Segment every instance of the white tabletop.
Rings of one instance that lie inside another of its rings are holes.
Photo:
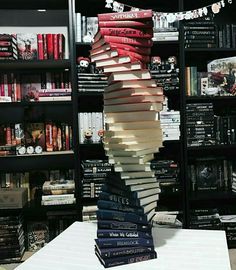
[[[225,231],[205,230],[173,229],[154,228],[153,233],[155,243],[155,247],[157,254],[157,259],[127,265],[112,267],[112,269],[143,270],[195,270],[231,270],[225,234]],[[105,269],[98,260],[94,252],[94,240],[96,237],[96,232],[97,228],[96,224],[83,222],[75,222],[62,233],[40,250],[15,269],[20,270],[98,270]]]

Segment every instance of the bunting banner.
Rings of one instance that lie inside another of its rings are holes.
[[[220,12],[221,8],[225,7],[226,4],[232,4],[232,0],[222,0],[206,6],[197,9],[179,12],[163,12],[153,11],[154,17],[155,18],[156,17],[160,20],[167,21],[168,23],[172,23],[176,21],[186,20],[190,20],[201,17],[206,16],[210,13],[216,14]],[[111,9],[115,12],[134,11],[143,10],[143,9],[135,7],[125,4],[112,0],[104,0],[106,1],[106,3],[105,7]]]

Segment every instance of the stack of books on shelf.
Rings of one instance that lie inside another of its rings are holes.
[[[214,48],[218,46],[217,34],[217,27],[214,22],[212,17],[208,16],[205,17],[202,17],[194,20],[186,21],[184,25],[185,49],[186,48]]]
[[[151,59],[150,63],[148,66],[152,76],[152,78],[156,80],[157,85],[163,87],[164,92],[165,91],[179,91],[179,69],[177,65],[177,60],[175,56],[171,56],[167,58],[169,59],[164,60],[159,57],[161,56],[152,56]]]
[[[107,176],[112,170],[113,165],[109,164],[106,160],[99,160],[94,159],[92,160],[82,160],[81,167],[82,165],[82,197],[85,198],[98,198],[101,191],[103,185]]]
[[[180,220],[181,216],[181,212],[179,211],[162,211],[158,210],[156,213],[155,217],[153,219],[153,223],[155,227],[168,228],[182,228],[182,221]]]
[[[231,160],[228,160],[224,157],[206,157],[202,158],[197,158],[193,164],[188,164],[188,170],[189,178],[191,182],[191,190],[195,192],[213,191],[231,191],[232,181],[233,176],[232,169],[233,165]]]
[[[154,32],[152,40],[155,41],[159,42],[164,41],[177,41],[179,36],[178,25],[178,21],[172,22],[170,22],[168,21],[166,16],[161,16],[158,14],[154,14],[153,19],[153,30]]]
[[[98,209],[97,206],[98,205],[91,205],[87,206],[83,206],[83,207],[82,211],[83,221],[90,222],[97,222],[97,217],[96,213]]]
[[[163,134],[163,141],[168,141],[179,140],[180,134],[180,113],[179,111],[164,109],[160,113],[160,121],[161,127]]]
[[[99,32],[95,35],[90,58],[99,57],[95,62],[97,67],[103,69],[104,73],[108,75],[108,86],[104,88],[104,108],[106,127],[104,138],[104,147],[110,163],[114,164],[114,173],[109,174],[99,196],[97,216],[98,220],[98,227],[95,252],[103,265],[109,267],[156,258],[151,231],[151,224],[159,196],[160,189],[154,174],[151,170],[149,161],[153,159],[153,154],[162,147],[162,132],[159,119],[159,113],[162,109],[162,104],[164,99],[162,87],[158,87],[147,68],[147,64],[150,60],[150,49],[153,43],[151,39],[153,35],[152,22],[152,10],[136,11],[119,13],[99,14]]]
[[[84,143],[88,144],[95,143],[101,143],[103,138],[104,132],[104,114],[101,112],[82,112],[84,113],[79,113],[79,118],[78,116],[80,129],[79,132],[80,137],[79,139],[80,143]]]
[[[154,171],[156,179],[159,184],[161,190],[161,194],[166,194],[170,195],[179,191],[180,187],[180,185],[178,175],[179,171],[178,164],[173,160],[152,160],[151,165],[151,169]]]
[[[20,215],[11,215],[7,216],[1,216],[0,219],[0,263],[4,264],[5,263],[9,263],[20,262],[22,258],[23,254],[25,250],[25,242],[24,237],[23,223],[22,216]]]
[[[190,228],[193,229],[202,229],[219,230],[221,229],[221,225],[220,216],[218,211],[219,210],[214,208],[212,209],[193,209],[191,210],[190,223]]]
[[[11,34],[0,34],[0,60],[17,60],[18,58],[17,43],[16,36]]]
[[[50,171],[49,179],[44,182],[42,187],[42,191],[43,195],[42,196],[41,205],[56,205],[71,204],[75,203],[75,199],[74,195],[75,189],[75,184],[72,169],[67,172],[68,173],[56,170],[54,171]]]
[[[222,228],[225,232],[226,234],[227,241],[229,248],[235,248],[236,246],[236,215],[230,214],[222,214],[224,215],[220,215],[220,219]]]
[[[104,74],[100,73],[78,73],[78,90],[82,92],[104,92],[104,87],[108,86],[107,85],[107,78]]]
[[[215,145],[216,143],[216,139],[214,129],[214,115],[213,104],[211,103],[192,103],[186,105],[186,117],[187,139],[187,145],[190,146]]]

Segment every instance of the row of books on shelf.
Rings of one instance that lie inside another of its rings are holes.
[[[15,34],[0,34],[0,60],[32,60],[39,59],[37,60],[52,59],[57,60],[65,58],[65,39],[64,34],[60,33],[55,34],[49,33],[45,34],[27,33],[19,33]]]
[[[233,112],[229,116],[229,114],[218,115],[214,112],[214,108],[213,103],[192,103],[186,105],[186,122],[187,138],[187,142],[188,146],[214,145],[219,145],[223,144],[226,145],[231,144],[235,144],[236,140],[235,138],[236,118]]]
[[[0,189],[3,195],[8,196],[10,199],[3,201],[1,200],[0,204],[0,208],[22,208],[27,202],[33,201],[39,205],[54,205],[71,204],[75,203],[74,193],[75,191],[74,173],[73,170],[52,170],[50,171],[35,171],[20,173],[21,172],[11,173],[1,173],[0,176],[1,184]],[[11,196],[15,196],[13,195],[20,197],[14,199],[11,204]],[[16,206],[16,200],[20,200],[19,201]],[[24,189],[23,194],[21,191]]]
[[[70,75],[69,71],[64,71],[59,72],[49,72],[34,74],[26,74],[4,73],[0,74],[0,102],[8,102],[31,101],[42,101],[65,100],[71,100],[71,93],[72,91],[71,86]]]
[[[211,61],[207,63],[207,71],[198,71],[197,66],[190,66],[186,67],[186,94],[189,96],[230,96],[235,95],[235,79],[234,72],[235,74],[236,57],[229,57],[225,58],[216,59]]]
[[[15,124],[2,124],[0,127],[0,152],[2,156],[9,155],[41,154],[45,151],[47,152],[60,151],[66,151],[72,149],[72,126],[66,123],[57,123],[49,121],[45,123],[29,123],[23,124],[19,123]]]
[[[185,48],[217,48],[215,47],[222,48],[236,48],[236,25],[228,23],[224,24],[219,24],[215,23],[212,16],[205,16],[207,17],[200,18],[190,21],[186,21],[184,25],[184,36]]]

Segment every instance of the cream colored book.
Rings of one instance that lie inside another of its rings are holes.
[[[124,97],[126,96],[121,97],[111,98],[108,99],[104,98],[104,105],[108,105],[123,104],[130,104],[128,105],[135,103],[139,103],[141,104],[146,102],[155,103],[160,103],[164,101],[164,96],[162,95],[147,95],[149,96],[143,95],[134,95],[136,96],[132,96]]]
[[[148,135],[146,134],[151,134],[154,136],[159,137],[157,138],[162,138],[162,130],[160,129],[155,128],[153,129],[147,129],[149,130],[143,129],[126,130],[118,131],[105,131],[105,133],[104,137],[122,138],[128,138],[126,137],[132,138],[141,137],[139,136],[144,137]]]
[[[104,149],[107,150],[120,150],[122,149],[127,151],[130,150],[138,151],[144,149],[155,147],[157,147],[159,148],[163,146],[162,144],[162,140],[154,140],[156,141],[143,142],[134,144],[116,143],[104,143]]]
[[[145,163],[154,159],[154,154],[149,154],[139,157],[132,157],[118,156],[114,156],[108,157],[109,159],[109,163],[112,164],[116,164],[114,163],[121,164],[119,163],[132,164],[145,164]]]
[[[127,112],[146,111],[153,111],[160,112],[163,108],[162,103],[143,102],[139,102],[141,103],[134,103],[118,104],[108,105],[104,105],[104,112],[107,113],[123,112]]]
[[[106,123],[106,129],[110,131],[119,131],[130,130],[134,129],[137,130],[144,129],[142,130],[149,129],[160,129],[161,127],[160,121],[158,120],[156,121],[142,121],[128,122],[124,122],[110,123]],[[149,131],[146,132],[149,133]]]
[[[91,61],[94,62],[99,60],[103,60],[114,57],[118,56],[118,52],[115,50],[106,50],[106,51],[95,55],[91,55]]]
[[[112,73],[111,74],[108,78],[108,84],[109,84],[113,83],[117,81],[134,80],[151,79],[151,75],[148,69],[143,69],[141,70],[135,70],[129,71],[131,70],[125,71],[123,71]]]
[[[129,112],[107,113],[109,112],[105,113],[105,115],[106,123],[125,122],[145,121],[154,121],[159,120],[159,113],[153,110],[154,111],[143,111]]]
[[[103,72],[106,73],[117,72],[124,71],[139,70],[143,67],[142,66],[140,62],[132,62],[134,63],[119,64],[112,66],[110,66],[104,67]]]
[[[117,156],[136,157],[142,156],[148,154],[153,154],[158,152],[159,151],[159,147],[156,146],[154,147],[138,150],[131,150],[115,149],[117,150],[111,149],[106,150],[105,148],[106,153],[109,157],[113,156]]]

